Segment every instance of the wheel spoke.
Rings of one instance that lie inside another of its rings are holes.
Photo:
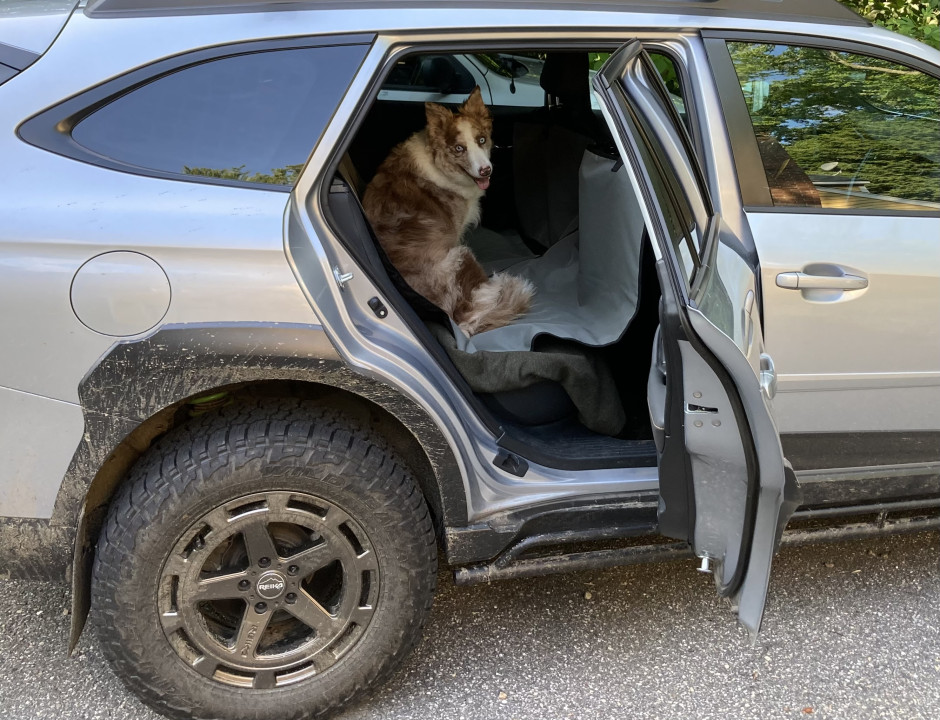
[[[183,627],[183,620],[181,615],[177,612],[160,613],[160,621],[164,631],[167,635],[171,635],[179,630]]]
[[[255,675],[253,682],[253,688],[258,689],[270,689],[275,687],[276,683],[275,670],[260,670]]]
[[[181,576],[186,574],[192,566],[187,559],[178,554],[173,554],[168,558],[164,567],[164,576]]]
[[[209,678],[213,677],[218,667],[219,663],[218,661],[207,655],[203,655],[192,662],[192,668],[202,675]]]
[[[305,592],[301,591],[297,594],[296,603],[283,605],[283,608],[297,619],[309,627],[315,630],[318,636],[328,636],[338,630],[341,622]]]
[[[288,508],[288,503],[291,496],[287,493],[269,493],[266,497],[266,502],[269,512],[285,512]]]
[[[256,565],[261,558],[267,558],[273,561],[277,559],[277,553],[266,522],[260,520],[250,524],[242,530],[243,537],[245,542],[246,548],[251,564]]]
[[[285,563],[298,566],[299,570],[298,575],[301,577],[307,577],[337,559],[336,555],[330,552],[329,543],[325,541],[317,545],[297,553],[285,559]]]
[[[246,605],[235,639],[230,651],[241,660],[253,660],[260,640],[265,631],[273,613],[269,611],[262,614],[257,614],[252,606]]]
[[[351,517],[337,507],[331,507],[328,511],[325,517],[325,520],[328,525],[334,529],[338,529],[343,524],[351,521]]]
[[[219,507],[206,514],[203,518],[203,522],[207,525],[214,531],[218,532],[223,530],[229,525],[229,515],[224,507]]]
[[[374,607],[356,607],[352,612],[350,616],[350,620],[360,626],[365,626],[371,619],[374,613]]]
[[[239,588],[239,582],[247,579],[247,572],[240,572],[201,580],[197,583],[193,598],[197,602],[212,600],[218,600],[240,598],[245,595],[245,591]]]
[[[378,563],[374,552],[370,550],[366,550],[360,555],[356,556],[355,563],[356,567],[361,571],[367,570],[378,571]]]

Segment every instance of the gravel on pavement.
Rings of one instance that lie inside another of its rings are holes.
[[[692,560],[455,588],[448,572],[441,572],[437,599],[423,640],[392,681],[340,715],[340,720],[477,720],[629,719],[672,720],[786,719],[863,720],[871,719],[934,720],[940,717],[940,550],[937,532],[782,550],[775,563],[763,629],[756,644],[738,627],[728,604],[714,596],[712,579],[697,572]],[[101,654],[94,634],[86,631],[74,658],[64,656],[70,618],[68,588],[56,583],[0,580],[0,717],[21,720],[159,720],[116,679]]]

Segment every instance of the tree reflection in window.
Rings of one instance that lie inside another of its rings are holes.
[[[729,42],[728,46],[757,135],[774,204],[817,205],[821,196],[823,206],[839,206],[838,197],[865,195],[867,207],[899,207],[908,210],[940,210],[940,80],[919,71],[871,57],[807,47]]]
[[[293,185],[299,177],[303,164],[296,164],[272,169],[270,173],[252,172],[247,172],[244,165],[223,169],[184,166],[183,174],[254,183],[285,185]]]

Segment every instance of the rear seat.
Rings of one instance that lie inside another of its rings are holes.
[[[617,341],[623,335],[636,312],[639,298],[640,258],[644,235],[644,220],[626,170],[619,161],[586,151],[581,162],[578,184],[580,227],[555,243],[542,256],[521,261],[506,268],[507,272],[529,279],[537,288],[530,311],[508,326],[480,333],[469,338],[456,330],[457,347],[464,352],[530,350],[537,337],[544,335],[575,341],[593,347],[607,346]]]
[[[508,231],[497,233],[481,227],[469,232],[464,241],[489,273],[500,271],[518,262],[539,256],[559,241],[577,231],[579,219],[578,191],[580,166],[585,151],[588,147],[609,141],[609,135],[599,124],[591,109],[589,87],[589,60],[587,51],[549,53],[542,68],[540,83],[551,102],[548,106],[534,110],[514,123],[512,139],[513,192],[519,227],[518,232]]]
[[[577,409],[570,396],[559,382],[522,371],[522,365],[531,363],[531,352],[521,353],[479,353],[470,363],[457,370],[471,388],[489,408],[510,421],[525,426],[544,425],[575,416]],[[337,228],[350,245],[356,258],[375,278],[385,275],[403,299],[430,331],[427,341],[439,344],[436,354],[439,362],[453,364],[470,356],[455,349],[449,318],[444,311],[413,290],[404,280],[387,258],[364,215],[356,182],[358,174],[347,155],[342,161],[329,196],[330,213]],[[587,427],[604,434],[615,434],[624,421],[616,413],[601,426],[583,414],[591,410],[582,404],[582,421]],[[494,368],[505,369],[509,365],[520,371],[502,387],[493,384]],[[602,393],[617,393],[611,377],[608,382],[598,383]],[[557,375],[566,363],[562,359],[548,369]]]

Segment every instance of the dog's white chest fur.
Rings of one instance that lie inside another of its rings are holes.
[[[459,219],[462,214],[463,220],[459,230],[461,236],[468,230],[478,225],[481,217],[481,207],[480,202],[485,192],[470,180],[462,182],[443,172],[435,163],[431,152],[427,145],[427,134],[425,130],[412,136],[406,143],[406,149],[416,166],[418,175],[440,187],[457,195],[466,202],[466,210],[462,213],[455,213],[455,219]]]
[[[468,206],[464,221],[460,231],[461,237],[469,230],[479,225],[481,217],[481,206],[482,190],[474,200],[468,200]]]

